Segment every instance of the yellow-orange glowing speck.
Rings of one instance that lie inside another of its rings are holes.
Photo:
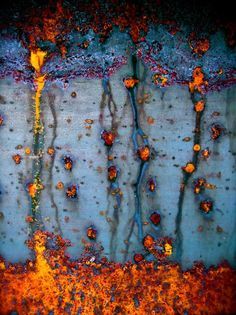
[[[213,202],[209,200],[205,200],[200,203],[200,208],[203,212],[208,213],[211,211],[212,211],[213,206]]]
[[[60,190],[64,188],[64,186],[63,182],[59,181],[56,186],[57,189]]]
[[[123,80],[124,84],[127,89],[131,89],[135,87],[139,82],[139,80],[137,78],[133,77],[128,77]]]
[[[154,84],[159,85],[163,87],[167,85],[168,79],[165,75],[157,73],[158,74],[154,74],[153,76],[153,80]]]
[[[150,157],[150,148],[148,146],[144,146],[144,147],[139,148],[137,152],[139,157],[142,161],[148,161]]]
[[[193,146],[193,150],[196,152],[199,152],[201,148],[202,147],[198,144],[196,144]]]
[[[155,243],[154,238],[150,235],[149,234],[145,236],[143,240],[143,244],[146,249],[151,250],[153,249]]]
[[[29,194],[31,198],[34,198],[36,196],[37,192],[37,187],[36,183],[29,183],[27,187],[28,191]]]
[[[186,164],[187,165],[181,168],[187,173],[193,173],[195,170],[195,165],[192,163],[190,162]]]
[[[206,159],[209,158],[211,153],[210,150],[206,149],[202,150],[201,153],[202,157]]]
[[[194,110],[197,112],[202,112],[204,110],[205,106],[205,102],[203,100],[199,100],[201,101],[196,102],[194,106]]]
[[[42,91],[44,87],[46,75],[41,73],[41,70],[44,63],[44,59],[45,59],[47,53],[39,49],[36,50],[32,51],[31,50],[30,61],[30,62],[32,66],[35,70],[35,76],[34,81],[36,88],[36,93],[34,98],[35,100],[35,121],[34,132],[37,133],[41,132],[42,130],[40,115],[40,99]]]
[[[53,156],[55,153],[55,149],[52,147],[48,147],[47,151],[48,155]]]
[[[16,164],[20,164],[22,159],[21,155],[17,154],[16,154],[12,156],[12,158],[15,163]]]
[[[192,74],[193,80],[192,82],[189,82],[189,89],[191,93],[194,93],[194,91],[199,91],[197,92],[203,93],[205,88],[208,84],[208,82],[204,80],[204,74],[201,67],[196,67],[193,71],[193,76]]]
[[[172,244],[171,244],[167,242],[164,244],[164,252],[166,256],[168,256],[172,255],[173,251],[173,247]]]
[[[28,192],[31,198],[37,197],[36,196],[36,195],[39,191],[44,189],[44,185],[42,183],[41,184],[39,180],[35,180],[35,182],[31,183],[28,184],[27,187]]]
[[[25,154],[29,155],[30,153],[31,155],[31,149],[28,147],[26,147],[25,150]]]
[[[92,240],[95,240],[97,236],[97,232],[93,227],[89,227],[87,230],[87,237]]]

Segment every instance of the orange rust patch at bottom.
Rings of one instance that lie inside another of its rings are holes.
[[[183,272],[178,264],[168,263],[159,263],[158,268],[154,262],[140,261],[138,265],[129,262],[124,265],[117,263],[110,263],[103,259],[97,262],[89,260],[89,264],[83,259],[76,261],[70,261],[64,252],[67,243],[59,235],[56,241],[57,249],[47,249],[46,243],[50,234],[37,231],[30,245],[34,247],[36,255],[35,261],[30,261],[25,265],[16,264],[7,266],[4,261],[0,260],[2,267],[0,271],[0,300],[5,302],[0,304],[0,314],[4,315],[16,310],[20,314],[47,314],[51,311],[55,314],[145,314],[182,314],[186,313],[190,315],[207,314],[235,314],[236,304],[234,297],[234,288],[236,281],[236,273],[228,264],[224,263],[217,267],[213,267],[207,270],[200,264],[196,265],[190,270]]]

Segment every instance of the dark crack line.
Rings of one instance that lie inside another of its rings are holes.
[[[176,258],[180,263],[182,259],[183,249],[183,235],[181,227],[183,212],[183,206],[185,195],[185,189],[188,184],[189,180],[190,179],[192,174],[184,173],[183,178],[181,185],[177,209],[178,209],[175,222],[176,245]],[[193,147],[196,143],[197,144],[201,145],[201,124],[202,112],[196,112],[195,126],[194,135],[194,141]],[[199,162],[199,151],[193,151],[192,161],[195,166],[195,171],[197,170]],[[191,94],[191,99],[193,104],[195,103],[193,94]]]
[[[53,184],[52,182],[53,178],[53,169],[55,161],[55,153],[51,158],[51,162],[49,170],[48,183],[50,199],[52,206],[55,210],[55,218],[57,225],[58,230],[61,235],[62,235],[62,231],[59,218],[59,210],[54,198],[53,191],[52,193]],[[57,136],[57,125],[58,127],[57,118],[55,107],[55,95],[48,94],[49,105],[53,118],[53,134],[52,139],[50,145],[50,147],[54,147],[54,143]]]
[[[148,161],[141,161],[139,167],[138,173],[137,180],[135,184],[134,194],[135,200],[135,208],[134,219],[130,228],[130,231],[128,235],[126,246],[126,258],[129,248],[130,239],[132,235],[134,227],[134,223],[136,223],[138,228],[138,238],[140,242],[143,240],[142,212],[142,206],[141,193],[140,189],[145,172],[148,167]],[[138,109],[136,103],[136,99],[135,92],[137,87],[132,88],[134,89],[129,90],[130,101],[132,109],[133,117],[133,124],[132,139],[134,150],[136,153],[139,147],[138,142],[138,135],[142,140],[143,144],[148,146],[149,144],[148,140],[139,123],[139,118]],[[137,78],[137,58],[133,54],[132,58],[133,70],[133,77]]]
[[[107,99],[107,104],[108,108],[111,118],[111,130],[116,132],[120,121],[118,123],[116,118],[117,106],[113,98],[112,91],[109,79],[107,78],[102,80],[103,91],[102,98],[100,105],[101,111],[100,118],[100,122],[103,128],[103,120],[102,120],[104,113],[104,109],[106,105],[106,97]],[[116,252],[118,240],[117,239],[117,234],[119,222],[119,214],[121,206],[121,198],[119,194],[119,186],[118,179],[116,179],[116,182],[110,184],[110,191],[115,190],[118,192],[115,193],[117,205],[114,205],[113,218],[111,230],[110,249],[110,253],[111,259],[115,260],[116,256]],[[112,155],[112,148],[107,148],[107,156]],[[107,161],[107,168],[114,163],[111,161]],[[110,208],[109,194],[108,196],[108,205]]]

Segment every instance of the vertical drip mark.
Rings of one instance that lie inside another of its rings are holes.
[[[55,209],[55,219],[57,224],[57,228],[58,232],[62,235],[62,231],[59,218],[59,210],[57,205],[54,199],[54,195],[52,191],[53,185],[53,170],[55,159],[55,155],[54,153],[51,157],[51,162],[49,170],[48,184],[50,197],[52,207]],[[50,144],[50,148],[54,148],[54,143],[57,136],[57,124],[58,126],[56,113],[55,106],[55,95],[48,94],[49,104],[50,109],[53,117],[53,132],[52,139]]]
[[[201,120],[203,112],[205,108],[204,90],[208,83],[207,81],[204,81],[204,75],[201,68],[198,67],[193,70],[193,81],[189,83],[189,88],[191,95],[191,99],[194,105],[194,110],[196,113],[195,126],[194,133],[193,150],[192,161],[188,162],[186,166],[182,167],[183,173],[183,178],[181,183],[180,190],[179,198],[177,208],[177,214],[175,222],[176,246],[176,258],[180,263],[182,259],[183,249],[183,236],[181,228],[182,216],[183,205],[185,194],[185,189],[192,174],[194,172],[197,170],[199,161],[199,154],[201,147]]]
[[[40,196],[41,190],[43,189],[43,185],[40,177],[41,173],[42,165],[42,161],[44,142],[44,131],[43,124],[41,120],[41,113],[40,102],[42,90],[43,90],[46,78],[46,75],[41,72],[42,67],[47,53],[38,49],[37,50],[31,51],[30,62],[35,71],[34,79],[34,83],[36,91],[34,98],[34,125],[33,148],[33,182],[30,186],[29,192],[31,199],[31,214],[33,221],[31,226],[33,232],[38,228],[42,227],[42,221],[40,211],[39,212]]]
[[[134,219],[132,222],[130,230],[126,244],[126,253],[125,260],[127,255],[129,246],[129,241],[133,231],[135,223],[137,224],[138,232],[138,238],[140,242],[143,240],[142,210],[141,190],[141,186],[144,175],[148,167],[150,155],[150,152],[148,138],[145,134],[140,125],[139,120],[139,114],[136,102],[136,91],[139,81],[137,78],[137,59],[135,55],[132,56],[133,73],[133,77],[128,77],[124,79],[124,84],[128,91],[129,96],[132,109],[133,117],[133,121],[132,140],[135,153],[138,155],[141,161],[140,162],[137,178],[136,182],[134,186],[135,208]],[[139,144],[139,140],[142,142],[141,147]]]
[[[104,113],[104,109],[106,105],[106,98],[108,108],[111,118],[111,126],[110,131],[103,130],[101,137],[104,141],[104,143],[107,147],[107,167],[108,175],[107,177],[110,184],[109,192],[115,197],[116,203],[113,207],[114,209],[113,213],[112,228],[110,244],[110,252],[111,260],[116,260],[116,251],[118,243],[117,237],[117,233],[119,222],[119,215],[121,207],[121,201],[122,195],[121,191],[119,187],[119,183],[118,179],[120,171],[114,163],[113,150],[113,144],[116,136],[119,123],[116,118],[117,106],[113,99],[111,87],[110,83],[107,77],[102,80],[103,92],[101,106],[102,111],[100,117],[100,122],[103,128],[104,128],[102,121]]]

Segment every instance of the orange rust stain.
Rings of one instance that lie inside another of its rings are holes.
[[[208,213],[212,210],[213,206],[213,203],[212,202],[208,200],[205,200],[200,203],[200,208],[203,212]]]
[[[204,74],[201,67],[196,67],[193,71],[193,76],[192,74],[193,80],[192,82],[189,82],[189,89],[191,93],[194,93],[194,91],[198,91],[199,93],[203,93],[205,89],[205,88],[208,84],[209,83],[205,80],[204,79]]]
[[[35,118],[34,133],[38,133],[42,132],[43,128],[42,124],[41,126],[40,112],[41,114],[40,103],[41,94],[45,84],[46,75],[41,73],[41,70],[47,53],[39,49],[35,50],[32,50],[31,53],[30,58],[30,62],[32,66],[35,70],[35,75],[34,82],[36,87],[36,91],[34,99],[35,101]]]
[[[124,84],[127,89],[131,89],[135,87],[139,82],[139,80],[133,77],[130,77],[126,78],[123,80]]]
[[[92,240],[95,240],[97,236],[97,232],[94,228],[90,227],[87,229],[87,237]]]
[[[115,181],[117,177],[118,173],[117,175],[117,170],[116,166],[110,166],[108,169],[108,179],[111,181]]]
[[[27,189],[30,196],[32,198],[36,197],[36,196],[39,191],[44,189],[44,186],[43,185],[39,180],[35,179],[36,180],[32,183],[30,183],[27,185]]]
[[[193,150],[196,152],[199,152],[201,148],[202,147],[198,144],[196,144],[193,146]]]
[[[58,249],[48,249],[47,241],[52,237],[51,233],[36,231],[32,240],[28,242],[30,247],[34,249],[36,256],[35,261],[27,261],[26,265],[16,264],[7,265],[2,258],[0,262],[0,300],[5,302],[0,304],[0,314],[6,315],[14,311],[23,314],[31,315],[39,313],[45,315],[52,311],[56,314],[67,314],[69,309],[71,314],[78,314],[78,310],[83,314],[169,314],[183,314],[187,311],[189,315],[212,314],[234,314],[236,307],[236,303],[234,298],[236,277],[235,271],[228,264],[223,263],[217,267],[212,267],[207,271],[202,264],[198,264],[188,271],[183,272],[178,264],[170,263],[159,263],[156,268],[155,262],[148,262],[143,259],[143,255],[135,257],[139,265],[128,262],[124,265],[117,263],[109,263],[104,257],[99,261],[94,261],[94,256],[76,261],[71,261],[65,254],[65,250],[68,245],[60,236],[53,237]],[[134,303],[134,299],[140,303]]]
[[[28,147],[26,147],[25,150],[25,154],[29,155],[30,153],[31,155],[31,149]]]
[[[202,112],[204,110],[205,106],[205,102],[202,100],[199,101],[194,104],[194,110],[197,112]]]
[[[154,84],[159,85],[163,87],[167,85],[168,79],[166,76],[160,73],[157,73],[153,75],[153,80]]]
[[[48,147],[47,151],[48,155],[53,156],[55,153],[55,149],[52,147]]]
[[[150,157],[150,148],[147,146],[139,148],[137,154],[138,152],[138,155],[142,161],[148,161]]]
[[[14,159],[15,164],[20,164],[22,159],[21,155],[17,154],[16,154],[12,156],[13,161]]]
[[[103,140],[105,145],[108,146],[112,146],[114,142],[116,137],[115,133],[108,131],[104,130],[101,135],[101,137]]]
[[[148,115],[147,122],[149,125],[153,125],[155,121],[155,119],[153,117],[149,116]]]
[[[61,190],[65,187],[64,186],[63,182],[59,181],[56,186],[57,189]]]
[[[195,170],[195,165],[194,164],[189,162],[190,163],[187,163],[185,167],[182,167],[182,168],[186,173],[190,173],[190,174],[194,172]]]

